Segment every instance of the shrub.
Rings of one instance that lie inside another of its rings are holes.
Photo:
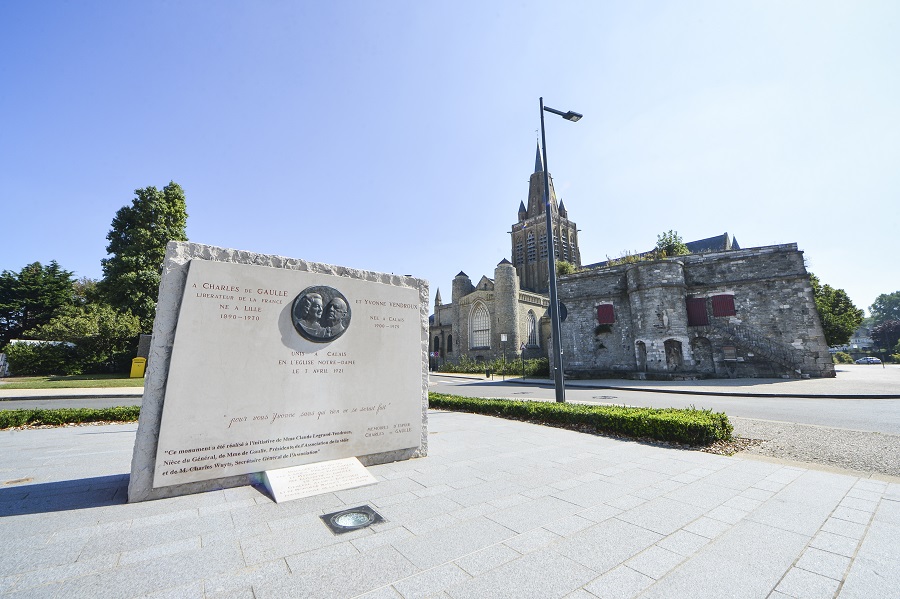
[[[654,252],[644,253],[638,253],[627,250],[623,250],[621,254],[618,258],[611,258],[607,254],[607,266],[616,266],[626,264],[632,264],[645,261],[651,261],[656,259],[656,256]]]
[[[140,406],[120,406],[99,409],[83,408],[39,409],[29,409],[7,410],[0,411],[0,429],[28,425],[59,425],[71,423],[96,422],[108,421],[115,422],[129,422],[138,420]]]
[[[675,231],[669,230],[670,231],[659,234],[655,250],[658,257],[663,258],[689,254],[690,252],[679,234]]]
[[[487,370],[499,375],[504,374],[513,376],[522,374],[523,366],[522,360],[513,359],[505,361],[501,359],[490,361],[474,361],[467,356],[462,356],[456,363],[446,362],[439,367],[439,372],[482,374]],[[525,376],[549,376],[549,362],[547,358],[524,360]]]
[[[42,342],[26,343],[20,342],[8,344],[4,351],[7,355],[10,373],[16,376],[41,375],[73,375],[82,373],[81,365],[76,358],[76,351],[74,347],[65,343]]]
[[[572,263],[564,260],[556,260],[556,270],[558,275],[565,275],[577,273],[583,270]]]
[[[854,361],[851,355],[845,352],[836,352],[833,356],[834,362],[838,364],[852,364]]]
[[[596,432],[695,445],[707,445],[718,440],[730,440],[733,428],[725,413],[714,413],[709,410],[668,408],[664,409],[617,406],[600,406],[565,403],[472,398],[435,393],[429,393],[430,407],[435,408],[476,413],[506,418],[569,426],[587,427]]]

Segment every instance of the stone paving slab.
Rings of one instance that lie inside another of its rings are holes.
[[[900,484],[772,462],[655,446],[475,415],[432,411],[430,415],[430,455],[423,459],[371,467],[377,485],[276,504],[260,488],[244,487],[128,505],[125,496],[136,425],[127,424],[0,432],[0,597],[194,597],[203,598],[272,597],[461,598],[510,597],[628,598],[811,597],[896,597],[900,580]],[[372,505],[387,521],[346,534],[333,535],[318,518],[322,514],[362,504]]]

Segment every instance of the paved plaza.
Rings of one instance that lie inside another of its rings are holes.
[[[879,598],[900,597],[900,482],[886,477],[864,478],[739,457],[725,457],[468,414],[431,411],[428,458],[370,467],[379,484],[278,504],[254,486],[136,504],[125,503],[136,424],[125,424],[0,432],[0,597],[254,597],[479,598],[498,597],[643,598],[804,597]],[[371,505],[386,521],[342,535],[333,534],[318,516],[358,505]]]

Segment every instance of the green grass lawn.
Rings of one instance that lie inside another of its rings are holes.
[[[100,388],[123,387],[142,387],[144,383],[144,378],[130,378],[124,373],[118,374],[90,375],[12,377],[0,379],[0,389],[45,389],[68,388]]]

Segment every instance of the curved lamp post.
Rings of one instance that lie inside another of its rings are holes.
[[[572,111],[564,112],[545,106],[541,96],[540,101],[541,133],[543,160],[544,197],[547,235],[549,279],[551,326],[553,350],[554,380],[556,402],[565,403],[565,393],[561,341],[561,333],[557,285],[555,249],[554,250],[549,187],[549,180],[544,120],[544,111],[561,116],[567,120],[575,122],[581,119],[583,115]]]

